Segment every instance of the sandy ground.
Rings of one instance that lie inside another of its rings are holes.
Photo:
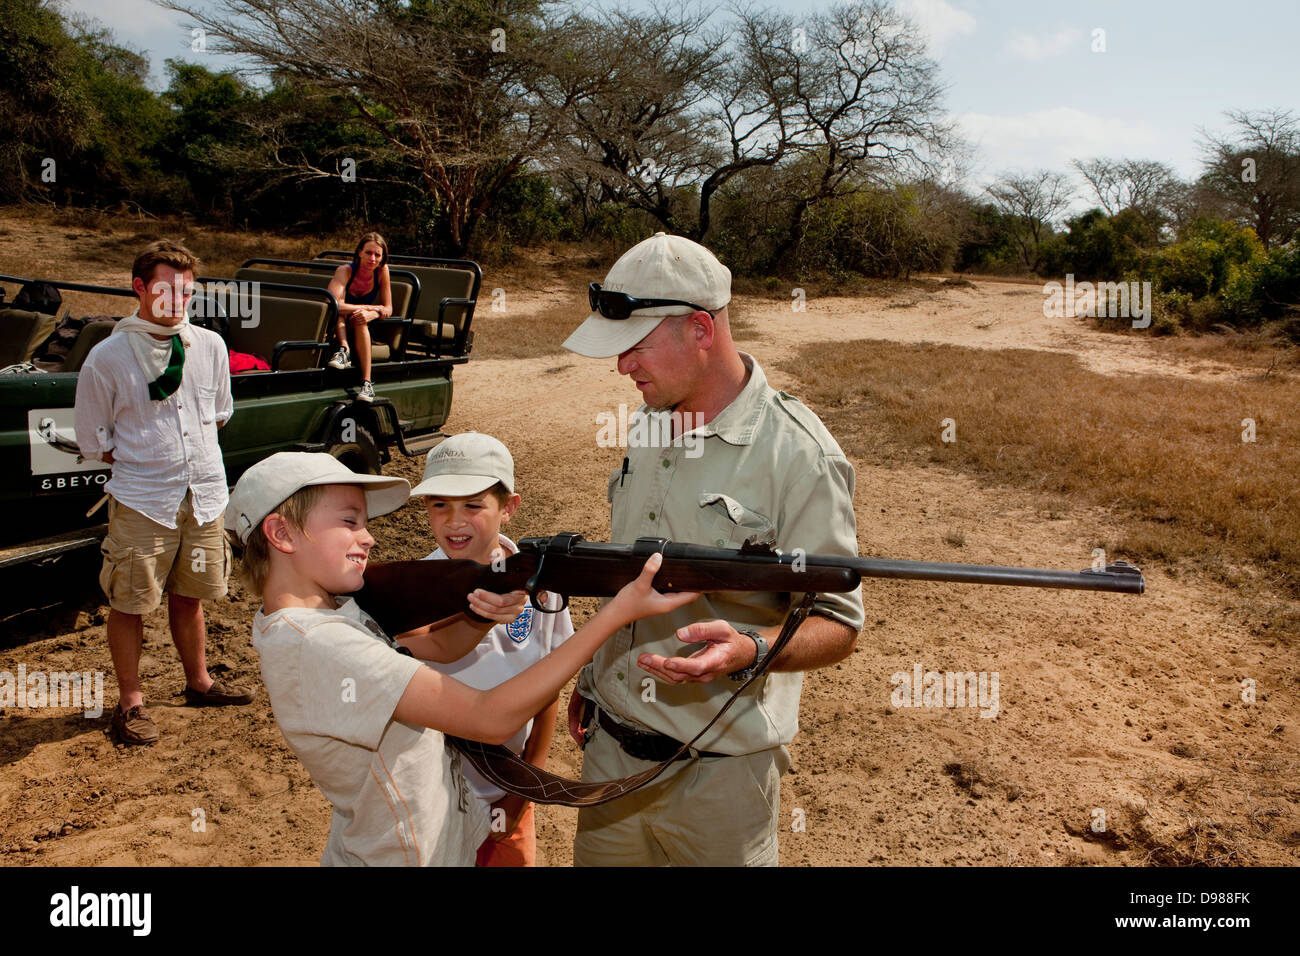
[[[1300,856],[1298,677],[1288,646],[1254,635],[1223,587],[1147,565],[1145,597],[899,582],[866,583],[867,625],[850,659],[807,676],[791,771],[783,780],[781,860],[786,865],[1156,863],[1295,864]],[[209,659],[217,676],[234,675],[258,685],[258,699],[246,709],[194,710],[180,706],[181,673],[161,613],[149,618],[141,677],[164,738],[153,748],[118,748],[106,737],[107,717],[89,721],[73,710],[8,709],[0,712],[0,862],[8,864],[313,864],[320,858],[330,811],[275,727],[248,635],[253,607],[236,587],[231,599],[209,606]],[[596,414],[638,398],[609,362],[564,354],[531,359],[477,360],[458,370],[450,431],[479,430],[501,437],[514,452],[525,506],[509,529],[516,537],[572,529],[598,541],[609,537],[603,483],[621,453],[596,447]],[[1154,355],[1144,339],[1099,333],[1077,318],[1044,319],[1037,286],[980,281],[974,285],[874,299],[809,299],[806,312],[793,313],[788,302],[739,299],[735,311],[755,323],[745,347],[762,363],[774,385],[799,395],[801,382],[776,366],[806,342],[872,338],[1070,352],[1101,373],[1223,377],[1236,372],[1204,361],[1187,368]],[[987,486],[941,468],[905,467],[858,457],[856,509],[862,554],[1076,569],[1088,565],[1092,541],[1115,536],[1117,519],[1103,509],[1056,510],[1030,493]],[[93,589],[79,609],[48,619],[46,635],[0,654],[0,670],[103,670],[109,707],[116,698],[102,617]],[[923,670],[997,673],[997,709],[893,707],[893,674]],[[428,542],[423,515],[410,507],[377,523],[378,560],[421,556]],[[569,865],[576,810],[538,809],[539,863]],[[512,291],[507,319],[523,319],[572,290]],[[577,775],[581,754],[560,727],[552,748],[551,769]],[[387,471],[418,478],[419,461],[397,461]],[[943,541],[954,528],[966,536],[960,551]],[[1257,687],[1254,703],[1241,700],[1245,678]],[[591,605],[575,601],[579,623]]]

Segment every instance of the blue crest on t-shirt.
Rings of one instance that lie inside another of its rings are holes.
[[[529,605],[515,620],[506,625],[509,637],[515,644],[521,644],[526,641],[530,633],[533,620],[534,608]]]

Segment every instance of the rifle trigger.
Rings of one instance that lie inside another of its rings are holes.
[[[532,607],[539,612],[549,614],[554,614],[564,610],[568,607],[569,601],[568,595],[565,595],[555,592],[561,600],[561,605],[555,609],[546,608],[545,604],[551,593],[543,590],[529,591],[529,599]]]
[[[545,548],[542,548],[539,554],[537,567],[533,573],[525,584],[525,589],[528,594],[535,607],[539,607],[536,601],[536,594],[541,590],[540,585],[540,578],[547,554]]]

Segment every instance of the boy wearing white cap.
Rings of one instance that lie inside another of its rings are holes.
[[[487,565],[497,556],[516,553],[517,545],[500,531],[519,507],[522,499],[515,491],[513,459],[505,445],[491,436],[473,432],[452,436],[428,453],[422,481],[412,492],[412,497],[424,496],[431,530],[439,546],[427,559],[466,558]],[[528,604],[509,622],[496,623],[470,653],[448,664],[430,660],[430,666],[475,688],[485,689],[498,685],[544,657],[573,634],[572,622],[558,595],[548,595],[541,604],[555,613],[541,613]],[[491,804],[492,826],[490,834],[479,849],[477,861],[479,866],[531,866],[535,864],[536,844],[532,802],[491,785],[469,766],[464,774],[479,797]],[[552,700],[505,744],[533,766],[544,767],[549,752],[558,708],[558,698]],[[403,635],[397,639],[420,659],[425,655],[418,641]]]
[[[359,589],[374,540],[366,528],[367,519],[394,511],[408,500],[409,484],[401,479],[355,474],[327,454],[277,453],[248,469],[232,491],[225,524],[244,546],[243,571],[251,587],[262,594],[263,605],[254,618],[253,638],[275,717],[287,741],[335,809],[322,861],[325,865],[470,865],[490,826],[484,807],[459,781],[458,760],[448,753],[441,732],[501,744],[550,700],[604,640],[626,622],[680,606],[682,595],[660,595],[650,587],[658,556],[565,646],[500,687],[479,692],[407,656],[350,598],[338,599]],[[442,659],[454,660],[474,646],[467,628],[442,628]],[[476,591],[468,597],[469,608],[486,617],[499,612],[501,604]]]
[[[736,549],[748,541],[808,553],[856,555],[852,467],[818,417],[792,397],[770,387],[758,362],[736,348],[729,329],[730,273],[708,249],[686,238],[658,233],[627,251],[588,293],[592,312],[563,346],[588,357],[618,357],[617,370],[632,379],[648,408],[669,411],[678,433],[664,447],[632,446],[608,483],[612,541],[627,543],[644,536]],[[775,865],[778,860],[779,780],[789,765],[788,745],[796,732],[802,672],[849,656],[864,619],[860,593],[822,595],[778,659],[698,744],[698,758],[675,763],[649,792],[580,810],[574,855],[576,865]],[[669,758],[711,720],[736,686],[766,654],[797,597],[786,593],[716,592],[676,612],[626,628],[602,647],[580,678],[569,708],[569,730],[580,744],[587,732],[582,779],[617,779]],[[655,694],[641,693],[644,673],[655,678]],[[584,697],[594,707],[595,719],[585,719]]]

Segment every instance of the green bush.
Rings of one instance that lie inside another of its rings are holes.
[[[1194,224],[1187,239],[1170,245],[1151,255],[1145,271],[1155,285],[1155,328],[1205,330],[1220,324],[1247,326],[1280,316],[1300,304],[1300,249],[1277,247],[1267,253],[1252,229],[1220,221],[1203,219]]]
[[[1300,248],[1274,248],[1269,254],[1249,261],[1235,268],[1225,286],[1222,297],[1224,308],[1238,323],[1281,316],[1287,308],[1300,304]]]
[[[1218,294],[1223,290],[1236,270],[1250,263],[1267,258],[1263,245],[1252,230],[1221,221],[1202,219],[1194,223],[1186,240],[1166,246],[1151,256],[1148,266],[1155,288],[1165,292],[1183,292],[1196,299]]]
[[[866,189],[821,204],[805,221],[805,231],[795,250],[795,268],[801,272],[820,271],[852,273],[875,277],[905,277],[916,271],[947,271],[952,268],[957,252],[957,235],[938,217],[925,215],[918,192],[912,187],[897,187],[892,189]]]
[[[1013,219],[997,210],[990,202],[973,206],[957,246],[953,268],[958,272],[974,272],[992,274],[1006,274],[1022,272],[1024,267],[1014,238],[1015,228]],[[1054,246],[1057,236],[1045,240],[1043,248],[1047,250]]]
[[[494,241],[505,244],[526,246],[577,238],[576,233],[568,216],[562,212],[557,202],[557,194],[548,177],[538,174],[527,174],[514,177],[499,193],[487,217],[490,228],[483,231],[478,239],[485,244]]]
[[[1067,221],[1067,232],[1050,238],[1042,244],[1040,274],[1046,276],[1075,275],[1077,279],[1093,281],[1113,281],[1137,269],[1142,259],[1142,250],[1157,245],[1158,237],[1147,220],[1135,210],[1127,209],[1110,218],[1101,209],[1093,209]]]

